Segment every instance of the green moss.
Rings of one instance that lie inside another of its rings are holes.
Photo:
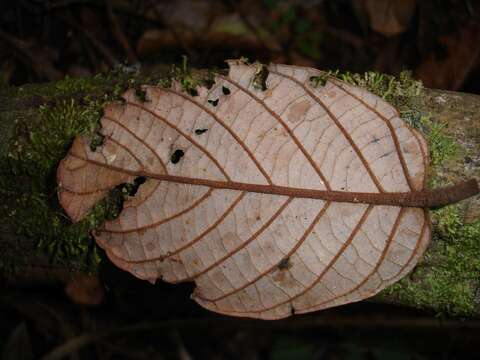
[[[438,315],[445,316],[470,315],[477,312],[476,292],[479,287],[480,269],[480,219],[470,225],[463,222],[460,205],[456,204],[444,208],[431,211],[433,226],[432,242],[426,253],[423,261],[416,268],[413,273],[383,291],[379,297],[394,299],[398,302],[421,308],[433,309]],[[445,185],[441,173],[446,162],[458,160],[463,147],[446,133],[446,124],[433,121],[429,113],[422,113],[423,90],[421,82],[414,80],[409,72],[403,72],[399,78],[374,72],[369,72],[362,75],[346,73],[330,72],[326,76],[333,76],[350,83],[366,88],[386,100],[398,109],[402,118],[410,125],[420,131],[427,140],[430,160],[429,175],[429,187]],[[320,85],[327,79],[326,78],[312,79]]]
[[[89,233],[106,220],[118,215],[123,198],[122,190],[114,189],[108,197],[96,205],[85,219],[73,225],[59,205],[56,194],[56,171],[59,162],[65,155],[74,137],[81,134],[91,137],[97,145],[101,144],[102,138],[97,131],[104,104],[117,98],[129,85],[129,75],[117,74],[100,75],[90,79],[66,79],[57,83],[40,86],[27,86],[8,90],[3,96],[11,95],[13,99],[40,99],[42,104],[35,108],[25,116],[15,119],[15,128],[9,144],[7,156],[0,159],[0,194],[2,201],[0,208],[3,224],[15,236],[33,240],[38,251],[49,256],[52,261],[65,264],[71,269],[94,271],[100,259],[98,251]],[[7,241],[1,241],[0,246],[0,275],[8,276],[19,270],[24,262],[23,249],[17,248]]]
[[[44,176],[53,171],[59,160],[65,153],[72,140],[76,135],[81,134],[89,135],[94,134],[98,126],[98,122],[102,113],[102,102],[96,101],[90,101],[85,105],[80,105],[73,99],[59,101],[59,103],[53,106],[49,106],[41,105],[38,110],[39,122],[34,124],[30,123],[21,123],[16,127],[17,133],[8,156],[23,168],[28,170],[28,175],[38,174]]]
[[[314,87],[318,87],[323,86],[325,85],[327,81],[329,76],[331,76],[332,72],[328,72],[318,76],[313,76],[309,78],[310,84]]]
[[[209,89],[214,83],[214,78],[216,71],[212,70],[204,71],[198,71],[192,72],[188,65],[188,58],[183,54],[181,64],[172,66],[169,76],[163,78],[156,82],[157,85],[168,88],[172,86],[172,81],[175,80],[181,85],[182,90],[193,96],[197,96],[198,92],[197,88],[202,86]]]
[[[2,201],[0,212],[5,226],[17,236],[33,239],[39,253],[48,255],[53,262],[65,264],[72,269],[94,272],[100,259],[98,251],[90,233],[106,220],[118,216],[123,201],[139,184],[125,184],[111,191],[110,195],[98,204],[85,219],[73,225],[59,205],[56,192],[56,170],[60,161],[65,155],[76,135],[90,136],[92,149],[102,144],[103,138],[97,130],[105,103],[121,99],[121,95],[128,88],[135,89],[135,93],[140,100],[147,101],[141,84],[160,84],[170,87],[172,78],[179,81],[185,91],[195,96],[197,86],[210,86],[213,82],[213,72],[191,74],[185,56],[180,66],[174,66],[169,75],[160,74],[147,78],[118,69],[110,73],[89,78],[75,79],[66,78],[59,82],[41,85],[26,85],[21,87],[0,89],[0,110],[4,101],[18,101],[19,112],[11,111],[13,105],[5,106],[9,110],[8,114],[0,113],[2,123],[15,124],[13,131],[6,138],[12,139],[8,145],[7,157],[0,158],[0,194]],[[23,250],[11,245],[11,241],[0,240],[0,275],[7,276],[19,270],[25,261]],[[32,111],[25,111],[26,106]]]
[[[433,227],[432,242],[425,254],[424,258],[411,274],[384,290],[378,297],[412,306],[434,310],[439,316],[452,316],[471,315],[478,312],[476,293],[480,286],[480,219],[468,225],[462,219],[462,208],[456,204],[431,211]],[[434,121],[429,113],[424,113],[424,98],[422,83],[412,78],[410,72],[402,72],[399,77],[372,72],[362,74],[342,73],[335,71],[311,79],[312,86],[323,86],[330,75],[350,83],[365,88],[386,100],[398,109],[403,120],[423,134],[428,143],[430,160],[429,173],[429,187],[446,186],[443,174],[446,163],[458,161],[463,147],[447,134],[446,123]]]
[[[253,78],[252,83],[253,87],[258,90],[264,91],[267,89],[266,82],[268,75],[268,71],[267,66],[259,63],[257,63],[256,66],[257,67]]]
[[[411,126],[417,129],[422,128],[421,117],[429,114],[423,114],[420,109],[423,98],[423,87],[422,82],[413,78],[410,71],[402,71],[398,77],[373,71],[366,72],[362,74],[347,72],[343,72],[337,71],[325,71],[322,75],[311,77],[310,81],[313,87],[324,86],[329,77],[334,77],[351,84],[362,87],[379,96],[394,106],[399,112],[402,118]],[[425,124],[421,130],[429,131]]]
[[[462,223],[459,205],[452,205],[444,208],[432,211],[432,219],[434,226],[432,244],[425,256],[425,261],[417,267],[412,276],[404,278],[384,291],[384,295],[398,299],[402,303],[413,305],[422,308],[434,309],[438,315],[471,315],[476,312],[477,305],[475,300],[480,272],[480,219],[471,224]]]
[[[328,77],[334,77],[351,84],[365,88],[384,99],[396,107],[401,112],[410,112],[415,107],[417,98],[422,94],[423,86],[421,82],[413,78],[410,71],[405,71],[401,72],[398,78],[394,76],[373,71],[366,72],[362,74],[346,72],[337,71],[328,71],[319,76],[310,77],[311,84],[316,87],[324,85]]]
[[[30,98],[33,96],[40,97],[47,101],[54,99],[68,98],[77,94],[91,92],[98,92],[107,91],[115,80],[115,76],[119,73],[113,73],[109,74],[99,74],[93,77],[75,78],[70,78],[67,76],[63,79],[59,81],[40,85],[42,92],[38,92],[39,86],[38,84],[28,84],[17,87],[9,87],[7,91],[17,99],[26,98]]]
[[[445,131],[447,124],[443,123],[433,122],[429,116],[424,115],[420,117],[419,127],[425,136],[429,146],[430,156],[430,167],[434,170],[439,166],[443,165],[447,161],[456,158],[462,148],[451,136],[447,135]]]
[[[91,216],[87,222],[72,225],[62,212],[56,200],[55,171],[59,161],[64,155],[74,136],[94,132],[101,112],[99,105],[94,102],[81,106],[71,99],[61,101],[53,107],[40,106],[37,113],[39,117],[38,122],[21,122],[17,125],[15,139],[11,144],[7,159],[3,159],[0,194],[5,201],[3,205],[3,217],[18,236],[34,239],[39,250],[48,254],[52,260],[68,263],[73,268],[92,268],[91,259],[96,259],[95,248],[87,249],[90,245],[87,225],[92,223]]]
[[[198,92],[196,88],[201,85],[201,81],[197,78],[193,76],[188,66],[188,59],[184,54],[182,57],[182,64],[179,66],[174,65],[172,68],[172,78],[179,82],[183,90],[192,96],[197,96]]]

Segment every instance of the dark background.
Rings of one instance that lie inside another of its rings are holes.
[[[99,0],[19,0],[2,3],[0,13],[0,84],[18,86],[26,83],[55,81],[63,78],[89,76],[121,66],[139,70],[146,74],[180,61],[182,55],[187,55],[190,66],[201,68],[224,68],[224,59],[244,57],[254,60],[312,66],[316,68],[358,72],[374,70],[397,75],[407,68],[428,87],[480,93],[480,1],[470,0],[317,0],[197,1]],[[268,322],[223,317],[203,310],[189,299],[191,285],[148,284],[140,281],[104,262],[100,275],[66,275],[65,283],[11,284],[0,289],[0,359],[36,359],[62,345],[66,358],[74,359],[414,359],[477,359],[480,340],[480,321],[473,319],[453,319],[419,311],[369,303],[355,304],[282,321]]]

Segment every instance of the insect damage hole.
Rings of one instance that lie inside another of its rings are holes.
[[[177,164],[181,159],[184,155],[184,151],[180,149],[178,149],[174,151],[170,158],[170,159],[173,164]]]
[[[127,183],[123,183],[118,185],[114,188],[109,191],[106,197],[102,200],[105,212],[105,220],[114,220],[119,216],[123,209],[124,203],[128,198],[136,195],[141,185],[147,181],[147,178],[143,176],[139,176],[134,179],[133,182]],[[96,236],[100,235],[100,232],[95,232]]]
[[[194,88],[187,88],[186,91],[190,96],[195,97],[199,95],[198,90]]]
[[[146,182],[147,178],[143,176],[140,176],[135,178],[133,183],[129,190],[129,195],[131,196],[135,196],[138,191],[139,187]]]
[[[147,94],[146,90],[145,90],[138,86],[139,87],[135,87],[135,95],[136,99],[140,101],[141,102],[147,102]]]
[[[92,134],[90,138],[90,142],[89,146],[91,151],[94,152],[105,143],[105,137],[99,132],[101,131],[96,131],[96,132]]]
[[[204,128],[202,129],[197,129],[194,131],[196,135],[200,135],[208,131],[208,129]]]
[[[266,81],[268,77],[269,73],[268,69],[265,65],[261,64],[262,65],[259,65],[255,73],[252,83],[253,87],[258,90],[265,91],[267,88]]]
[[[132,183],[125,183],[121,184],[117,187],[123,195],[124,200],[129,197],[132,197],[136,195],[141,185],[145,183],[147,179],[147,178],[143,176],[139,176],[134,179]]]
[[[225,95],[229,95],[231,92],[229,88],[225,86],[222,86],[222,93]]]
[[[212,106],[216,107],[218,105],[219,99],[215,99],[217,100],[208,100],[208,104],[209,102]]]

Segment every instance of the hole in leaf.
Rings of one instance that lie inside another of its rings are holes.
[[[253,79],[253,86],[255,89],[264,91],[267,89],[266,82],[267,79],[269,74],[268,68],[264,65],[262,64],[256,71],[256,72]]]
[[[198,91],[196,89],[192,88],[187,88],[186,90],[189,95],[194,96],[198,96]]]
[[[135,95],[138,100],[142,102],[146,102],[147,100],[147,95],[146,91],[140,88],[141,87],[136,87],[135,90]]]
[[[105,138],[99,131],[98,131],[91,135],[90,142],[90,150],[93,152],[95,152],[97,148],[103,145]]]
[[[217,100],[208,100],[208,104],[209,103],[213,106],[217,106],[219,101],[219,99],[215,99]]]
[[[146,177],[142,176],[134,178],[134,182],[131,187],[128,194],[130,195],[128,196],[135,196],[140,186],[141,185],[146,182]]]
[[[103,205],[106,220],[112,220],[118,217],[123,209],[123,204],[125,200],[124,188],[129,184],[123,183],[110,190],[107,196],[104,200],[102,205]]]
[[[174,152],[171,156],[171,162],[174,164],[178,163],[180,160],[184,155],[184,151],[180,149],[178,149],[174,151]]]
[[[224,95],[229,95],[231,92],[229,88],[225,86],[222,86],[222,91]]]
[[[195,132],[196,135],[200,135],[206,132],[207,131],[209,130],[207,129],[203,128],[205,129],[196,129]]]
[[[110,190],[106,198],[102,201],[102,205],[106,220],[112,220],[118,217],[122,210],[125,200],[130,196],[135,196],[138,191],[139,187],[146,182],[147,178],[143,176],[139,176],[134,179],[133,183],[123,183]]]
[[[144,183],[145,183],[147,178],[143,176],[139,176],[134,179],[134,183],[138,185],[140,185]]]

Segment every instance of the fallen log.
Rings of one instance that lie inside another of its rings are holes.
[[[136,88],[141,96],[139,85],[145,83],[167,85],[172,76],[181,82],[186,91],[192,91],[198,85],[208,85],[212,75],[207,71],[189,71],[185,68],[173,70],[161,70],[148,77],[123,71],[84,79],[66,79],[55,83],[28,85],[16,88],[6,87],[0,89],[0,192],[2,199],[0,214],[2,218],[0,241],[0,274],[13,286],[67,282],[73,272],[98,271],[98,263],[102,256],[89,235],[101,222],[118,213],[122,195],[122,188],[97,207],[85,221],[72,225],[59,206],[56,196],[55,172],[59,161],[63,158],[74,136],[80,133],[96,136],[96,127],[103,103],[116,99],[128,87]],[[480,200],[478,195],[460,203],[431,211],[434,227],[432,241],[423,260],[410,275],[375,297],[374,301],[427,309],[437,313],[476,317],[480,314]],[[470,179],[480,180],[480,96],[469,94],[422,88],[420,84],[407,76],[397,78],[368,72],[364,76],[334,73],[338,77],[369,89],[397,106],[403,118],[423,133],[430,145],[430,189]]]

